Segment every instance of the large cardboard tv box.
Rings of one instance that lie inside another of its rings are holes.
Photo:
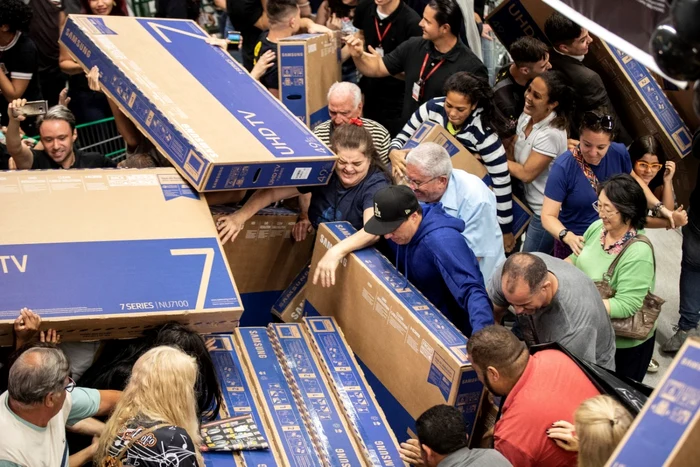
[[[333,84],[341,81],[340,41],[338,37],[325,34],[302,34],[283,39],[278,44],[278,70],[280,90],[280,99],[287,108],[311,129],[329,119],[327,96],[328,91]]]
[[[671,365],[609,460],[606,466],[611,467],[640,466],[657,467],[681,467],[697,465],[700,458],[700,339],[692,337],[687,340],[674,359]]]
[[[102,89],[173,164],[183,176],[199,191],[207,191],[326,184],[333,169],[336,158],[323,143],[225,51],[206,42],[208,36],[194,21],[132,17],[69,15],[59,40],[86,71],[97,65],[100,69]]]
[[[291,283],[274,304],[272,308],[272,314],[276,316],[283,321],[287,323],[300,322],[304,315],[306,284],[309,278],[309,263],[303,269]]]
[[[45,327],[55,328],[68,341],[131,337],[140,335],[144,329],[170,321],[179,321],[201,332],[232,331],[237,325],[243,310],[207,204],[172,168],[154,169],[108,169],[0,172],[1,211],[0,239],[0,345],[12,345],[12,323],[24,306],[41,315]]]
[[[467,338],[375,249],[367,248],[348,255],[340,264],[336,273],[336,285],[330,289],[308,283],[306,287],[307,308],[322,315],[335,317],[349,345],[369,371],[366,375],[396,435],[403,438],[415,432],[415,421],[426,409],[439,404],[449,404],[461,410],[471,432],[483,387],[479,381],[466,355]],[[312,259],[311,272],[329,248],[356,232],[348,222],[323,223],[319,228]]]

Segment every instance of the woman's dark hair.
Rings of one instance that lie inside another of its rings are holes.
[[[459,37],[464,20],[461,9],[455,0],[430,0],[427,6],[431,7],[435,12],[435,19],[440,27],[445,24],[450,26],[451,33],[455,36]]]
[[[552,122],[552,126],[569,132],[575,104],[575,95],[573,89],[568,85],[565,77],[560,71],[548,70],[538,77],[544,81],[548,91],[548,101],[559,103],[555,109],[557,116]]]
[[[33,12],[31,7],[20,0],[2,0],[0,3],[0,26],[4,25],[8,25],[10,33],[19,31],[24,32],[28,31]]]
[[[110,13],[110,16],[128,16],[128,10],[126,0],[114,0],[114,5]],[[91,9],[89,0],[80,0],[81,6],[81,13],[86,14],[94,14]]]
[[[351,17],[354,10],[355,10],[356,6],[348,5],[344,4],[341,0],[328,0],[328,7],[330,12],[334,14],[339,18],[347,18]]]
[[[628,150],[630,155],[631,161],[633,165],[646,154],[652,154],[656,156],[661,164],[665,165],[667,158],[664,150],[658,138],[654,135],[646,135],[640,137],[633,141]],[[652,186],[663,185],[663,180],[664,170],[660,170],[648,185]]]
[[[178,347],[190,356],[197,360],[199,371],[195,388],[200,416],[210,420],[214,419],[218,413],[223,400],[220,386],[213,363],[202,336],[179,323],[169,323],[147,331],[143,337],[126,341],[122,340],[106,342],[99,356],[93,364],[82,376],[78,382],[81,386],[104,390],[108,389],[123,390],[131,374],[134,364],[138,358],[151,348],[162,345],[167,345]]]
[[[579,127],[579,134],[586,130],[596,133],[605,133],[610,136],[611,142],[615,138],[617,131],[615,119],[609,109],[604,106],[602,106],[594,110],[584,112]]]
[[[644,228],[648,211],[646,198],[643,190],[637,181],[630,174],[619,174],[611,177],[600,186],[598,192],[599,194],[604,191],[606,196],[620,213],[623,223],[630,222],[630,225],[638,230]]]
[[[370,169],[374,168],[384,174],[391,181],[391,175],[382,160],[373,142],[372,136],[370,132],[362,126],[351,123],[347,123],[340,126],[333,131],[330,144],[331,149],[337,154],[340,148],[362,151],[370,160]]]
[[[450,92],[454,92],[467,97],[471,103],[482,109],[481,116],[481,122],[484,129],[489,128],[500,134],[507,132],[508,126],[508,122],[495,108],[493,102],[493,91],[487,81],[468,72],[458,72],[449,77],[446,81],[443,88],[445,97]]]

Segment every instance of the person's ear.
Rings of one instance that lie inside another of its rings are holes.
[[[500,374],[498,370],[494,367],[492,366],[488,366],[486,372],[488,376],[490,381],[498,381],[500,378]]]
[[[526,66],[522,66],[517,68],[522,75],[528,76],[530,72],[530,68]]]
[[[74,128],[72,137],[72,141],[74,144],[77,139],[78,138],[77,129],[75,129]]]
[[[421,444],[421,448],[424,454],[426,459],[428,459],[428,460],[432,458],[434,454],[433,455],[434,451],[431,448],[424,444]]]
[[[56,397],[56,393],[52,392],[45,396],[44,403],[44,405],[48,408],[53,408],[56,404],[57,402]]]
[[[360,116],[362,116],[363,104],[362,100],[361,100],[357,107],[358,110],[360,114]]]
[[[550,102],[548,105],[550,112],[558,107],[559,103],[560,102],[554,101],[556,102]]]

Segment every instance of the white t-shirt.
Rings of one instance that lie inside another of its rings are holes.
[[[515,161],[523,166],[533,150],[552,159],[547,168],[536,178],[530,183],[524,184],[526,200],[529,206],[536,214],[540,215],[544,197],[544,192],[546,183],[552,163],[556,157],[567,151],[567,136],[566,131],[551,126],[551,122],[556,118],[556,112],[552,112],[543,120],[534,124],[529,136],[525,137],[524,131],[531,118],[528,114],[522,113],[518,120],[516,132],[517,137],[514,150]]]
[[[65,426],[74,424],[81,420],[94,416],[99,407],[100,398],[98,390],[76,387],[72,392],[67,394],[63,407],[49,422],[48,427],[40,427],[32,424],[17,416],[8,406],[8,391],[4,392],[0,397],[0,426],[2,430],[0,437],[0,467],[68,467],[68,459],[69,455],[65,432]]]

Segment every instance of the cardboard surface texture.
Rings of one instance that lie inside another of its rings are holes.
[[[430,407],[439,404],[453,405],[462,411],[471,433],[483,389],[466,355],[467,338],[446,318],[375,249],[367,248],[348,255],[341,263],[336,272],[336,286],[329,288],[307,284],[307,306],[322,315],[335,317],[351,348],[370,372],[367,376],[397,436],[402,438],[415,431],[415,419]],[[319,228],[312,261],[311,272],[329,248],[355,232],[348,222],[324,223]]]
[[[433,142],[445,148],[452,158],[452,163],[454,168],[463,170],[482,179],[489,186],[493,185],[491,179],[484,165],[471,154],[462,144],[440,125],[432,121],[428,121],[423,123],[405,145],[404,149],[411,149],[424,142]],[[515,238],[519,237],[526,229],[532,217],[532,211],[521,201],[513,195],[513,231]]]
[[[267,208],[260,211],[247,222],[235,241],[224,244],[224,251],[240,294],[271,291],[282,291],[289,285],[310,260],[313,244],[313,236],[309,234],[304,242],[296,242],[292,236],[292,230],[297,221],[298,213],[283,208]],[[233,213],[235,209],[222,206],[216,206],[211,208],[214,219],[224,214]]]
[[[326,34],[301,34],[278,41],[278,72],[280,87],[280,99],[288,109],[311,129],[330,118],[328,112],[327,95],[328,91],[333,84],[341,81],[340,42],[337,36],[330,37]]]
[[[676,467],[696,465],[700,456],[700,339],[690,336],[677,354],[668,370],[629,429],[606,465],[610,467],[641,466],[654,467],[661,466]]]
[[[182,175],[200,191],[326,184],[332,172],[336,158],[326,146],[225,51],[204,41],[209,37],[194,21],[112,16],[70,15],[59,39],[86,71],[98,65],[102,89],[174,165]]]
[[[272,313],[283,321],[289,323],[296,322],[300,322],[304,315],[305,295],[306,283],[309,277],[309,263],[307,263],[302,270],[283,293],[273,306]]]
[[[365,466],[364,454],[353,434],[353,429],[346,419],[341,405],[336,398],[332,388],[333,382],[328,380],[324,373],[323,364],[314,350],[313,344],[304,329],[305,325],[300,323],[291,324],[271,324],[268,329],[280,363],[290,383],[290,387],[294,388],[297,395],[297,404],[306,415],[310,423],[310,427],[317,437],[320,450],[327,464],[335,466]]]
[[[3,213],[0,225],[0,279],[3,291],[0,295],[0,345],[11,345],[13,321],[26,306],[42,316],[44,326],[58,330],[64,341],[133,337],[141,334],[144,329],[173,320],[188,325],[201,332],[233,330],[241,317],[242,306],[206,203],[172,168],[155,169],[102,169],[59,171],[16,171],[0,173]]]

